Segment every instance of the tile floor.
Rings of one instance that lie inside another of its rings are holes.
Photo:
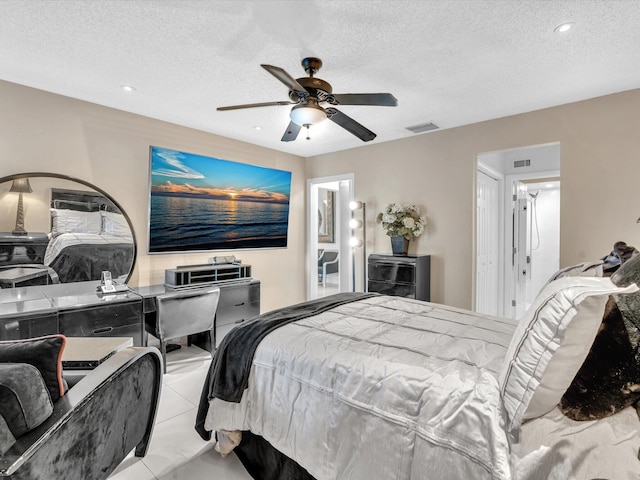
[[[214,441],[206,442],[201,439],[194,428],[197,407],[202,387],[211,359],[209,353],[195,346],[188,347],[184,344],[181,349],[169,353],[167,359],[167,371],[164,375],[159,408],[149,450],[146,456],[142,458],[135,457],[132,453],[121,463],[111,476],[109,480],[158,480],[181,479],[195,480],[216,478],[228,480],[250,480],[251,478],[234,454],[223,458],[214,449]]]
[[[323,297],[331,295],[339,292],[339,273],[334,273],[332,274],[327,274],[327,279],[324,287],[321,281],[318,282],[318,291],[317,293],[318,297]]]

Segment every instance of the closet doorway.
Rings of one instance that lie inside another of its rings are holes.
[[[352,291],[352,272],[353,264],[352,250],[349,245],[350,229],[349,224],[350,216],[349,203],[353,198],[353,174],[309,179],[307,191],[308,218],[307,249],[307,299],[314,299],[340,292]]]
[[[559,269],[560,233],[560,143],[552,143],[527,147],[484,153],[477,156],[476,208],[476,271],[475,308],[477,312],[520,319],[554,272]]]

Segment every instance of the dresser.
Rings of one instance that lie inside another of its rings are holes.
[[[430,302],[430,255],[414,255],[398,256],[379,254],[373,254],[368,257],[368,291],[389,295],[411,298]]]

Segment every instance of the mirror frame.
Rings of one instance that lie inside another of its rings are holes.
[[[16,179],[24,178],[39,177],[55,178],[75,182],[83,185],[94,190],[104,196],[118,208],[128,223],[131,232],[133,243],[133,251],[132,264],[128,275],[124,283],[128,283],[131,278],[136,265],[137,257],[137,240],[132,222],[127,213],[117,200],[114,199],[109,193],[87,181],[71,176],[49,172],[27,172],[0,177],[0,183],[10,182]]]

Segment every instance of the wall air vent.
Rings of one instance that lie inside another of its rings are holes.
[[[426,123],[409,127],[407,127],[407,130],[417,134],[417,133],[421,133],[438,129],[439,127],[430,121],[429,123]]]
[[[530,166],[531,162],[531,160],[529,159],[526,159],[522,160],[517,160],[513,162],[513,167],[516,168],[526,167]]]

